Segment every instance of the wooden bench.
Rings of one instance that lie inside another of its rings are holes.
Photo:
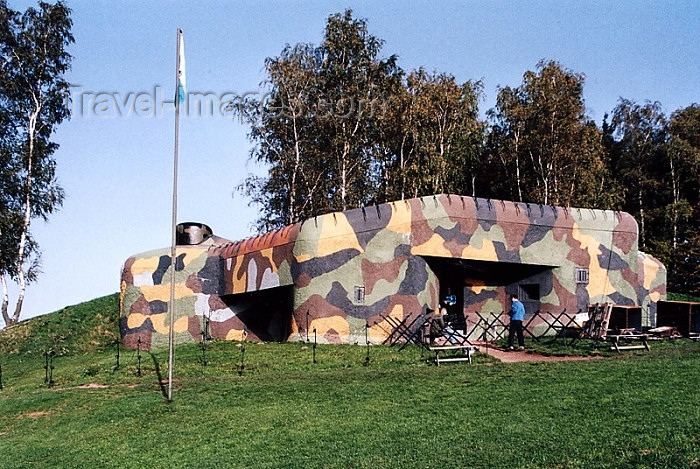
[[[623,334],[621,335],[607,335],[607,339],[612,343],[611,350],[619,352],[623,350],[650,350],[648,343],[648,334]],[[620,345],[620,341],[640,341],[643,343],[640,345]]]
[[[438,366],[443,362],[451,362],[466,361],[471,364],[473,354],[479,349],[472,345],[463,345],[452,345],[432,346],[428,348],[435,353],[434,363]],[[451,352],[452,354],[441,358],[441,352]]]

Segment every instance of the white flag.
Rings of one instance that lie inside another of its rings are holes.
[[[177,89],[176,98],[180,104],[185,100],[186,92],[186,80],[185,65],[184,42],[184,38],[181,30],[178,30],[178,40],[177,77]]]

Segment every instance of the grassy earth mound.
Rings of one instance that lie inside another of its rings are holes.
[[[81,354],[101,350],[114,343],[119,335],[119,295],[116,293],[72,306],[66,307],[56,312],[28,319],[10,327],[0,330],[0,354],[42,355],[47,351],[52,350],[58,355]]]

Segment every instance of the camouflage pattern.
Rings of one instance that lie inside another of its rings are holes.
[[[650,311],[665,294],[666,271],[661,263],[638,250],[637,223],[629,214],[622,212],[556,207],[450,195],[436,195],[323,215],[263,235],[236,242],[211,235],[197,244],[178,246],[176,269],[176,303],[174,328],[177,340],[198,340],[205,321],[209,321],[211,336],[231,340],[305,340],[315,329],[318,342],[364,343],[367,325],[370,343],[380,343],[392,329],[387,317],[399,319],[437,309],[449,286],[459,299],[453,313],[468,318],[476,312],[497,314],[509,308],[508,294],[520,293],[529,315],[538,310],[575,312],[599,301],[641,306]],[[133,347],[139,339],[144,347],[166,344],[169,324],[167,312],[170,287],[170,248],[129,257],[123,269],[121,295],[122,332],[126,344]]]
[[[652,324],[656,325],[657,303],[661,300],[665,300],[666,296],[666,270],[663,264],[658,260],[643,252],[638,251],[638,289],[637,296],[638,300],[637,305],[642,306],[643,317],[648,318],[646,325]]]

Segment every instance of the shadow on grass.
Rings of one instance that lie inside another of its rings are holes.
[[[162,375],[159,363],[156,357],[153,353],[149,352],[154,364],[154,368],[157,376],[158,382],[161,392],[166,399],[168,399],[168,393],[165,385],[165,381]]]

